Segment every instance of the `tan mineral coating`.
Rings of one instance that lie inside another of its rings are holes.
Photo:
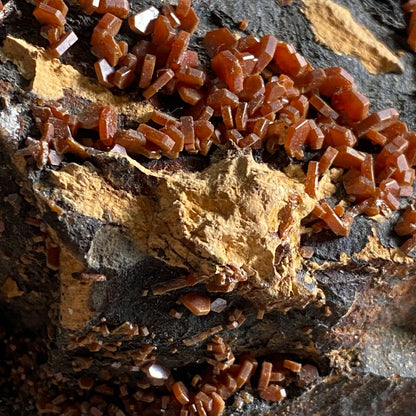
[[[10,299],[21,296],[25,293],[19,289],[17,283],[10,277],[8,277],[0,288],[0,295],[5,297],[6,299]]]
[[[336,183],[343,174],[343,170],[338,168],[332,168],[324,173],[319,181],[317,190],[316,195],[316,199],[319,201],[323,199],[329,198],[335,193],[337,188]]]
[[[72,164],[52,173],[52,195],[44,189],[45,184],[38,184],[35,191],[43,205],[66,203],[82,215],[119,224],[136,244],[138,251],[157,256],[161,248],[164,254],[163,260],[173,266],[183,267],[196,274],[207,279],[229,273],[247,275],[251,290],[247,296],[262,298],[265,307],[278,307],[283,304],[304,305],[317,295],[297,284],[296,276],[302,265],[302,259],[298,251],[300,239],[300,221],[310,213],[315,203],[304,191],[304,185],[279,171],[272,170],[265,165],[256,163],[252,156],[239,152],[236,156],[216,162],[203,171],[195,173],[177,172],[172,174],[161,172],[151,172],[133,160],[127,157],[132,166],[157,180],[156,198],[145,196],[134,196],[125,191],[115,189],[89,167]],[[299,198],[291,213],[293,220],[288,237],[283,241],[278,234],[282,214],[290,199]],[[275,264],[276,251],[283,243],[290,246],[289,253],[280,264]],[[312,276],[306,276],[306,281],[313,282]]]
[[[373,234],[368,236],[368,243],[360,253],[354,255],[355,258],[359,260],[363,260],[367,261],[377,259],[388,260],[392,260],[396,263],[403,264],[413,264],[414,260],[412,257],[408,256],[398,248],[387,248],[383,246],[379,239],[377,235],[377,231],[374,227],[372,230]]]
[[[98,102],[116,107],[118,111],[137,121],[144,121],[150,118],[153,107],[149,104],[133,101],[128,96],[115,96],[106,88],[96,83],[96,81],[85,76],[71,66],[61,63],[59,59],[52,59],[46,50],[42,48],[34,46],[24,40],[8,35],[5,40],[3,45],[0,49],[0,62],[11,61],[16,65],[24,78],[32,81],[30,89],[37,96],[46,100],[57,100],[64,97],[66,90],[71,89],[74,95],[87,99],[93,102]]]
[[[279,303],[282,299],[295,297],[292,285],[301,266],[301,257],[298,251],[300,239],[300,222],[312,211],[315,201],[305,193],[303,184],[287,176],[283,172],[272,170],[265,165],[256,163],[250,154],[222,160],[209,166],[206,170],[193,174],[181,172],[171,176],[166,176],[159,186],[160,204],[153,221],[153,229],[149,237],[149,247],[155,250],[161,247],[168,256],[183,265],[190,265],[192,269],[198,269],[202,275],[212,276],[227,272],[229,266],[247,275],[251,285],[262,290],[266,304]],[[290,212],[293,222],[286,241],[278,236],[279,227],[283,221],[284,210],[295,197],[300,199]],[[276,264],[276,251],[282,244],[290,244],[289,254],[280,263]],[[187,242],[178,244],[178,240]]]
[[[351,55],[359,59],[369,72],[373,74],[395,72],[403,72],[402,65],[397,56],[380,41],[366,28],[355,21],[348,9],[331,0],[302,0],[305,6],[302,11],[312,24],[312,30],[315,36],[316,41],[332,49],[335,53]]]
[[[73,273],[79,273],[84,271],[85,267],[82,262],[75,258],[71,252],[61,244],[60,259],[60,318],[62,326],[71,330],[82,330],[87,322],[93,317],[93,313],[88,306],[89,302],[92,283],[82,282],[73,278]]]
[[[320,264],[313,262],[309,262],[308,266],[311,271],[324,270],[327,268],[337,266],[344,266],[356,262],[357,259],[368,263],[368,268],[376,272],[382,270],[392,275],[406,275],[410,272],[413,272],[415,262],[413,258],[407,255],[398,248],[388,248],[383,246],[377,234],[377,230],[372,228],[373,235],[368,236],[368,242],[363,250],[358,253],[354,254],[352,258],[345,253],[341,253],[340,258],[338,262],[332,262],[326,261]],[[377,270],[371,265],[379,260],[384,261],[382,266],[377,265]]]

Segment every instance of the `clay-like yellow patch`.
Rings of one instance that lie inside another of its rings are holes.
[[[302,266],[302,259],[298,250],[300,241],[301,221],[312,211],[315,201],[305,193],[303,184],[282,172],[273,170],[263,164],[257,164],[250,155],[241,154],[230,159],[225,159],[212,164],[201,173],[177,172],[173,174],[162,172],[152,172],[128,158],[132,166],[149,176],[153,176],[158,185],[154,196],[132,195],[125,191],[115,189],[89,167],[72,164],[51,173],[51,182],[38,184],[35,190],[41,205],[60,204],[72,205],[75,211],[104,222],[109,219],[123,230],[139,251],[155,256],[162,250],[164,261],[172,266],[183,267],[206,279],[232,271],[246,276],[253,287],[250,294],[263,299],[265,306],[280,308],[283,304],[304,305],[314,297],[314,293],[306,291],[297,281],[297,275]],[[280,234],[282,224],[287,231],[285,235]],[[285,250],[283,258],[277,255],[281,250]]]
[[[396,55],[391,51],[370,32],[367,28],[356,22],[347,8],[343,7],[331,0],[302,0],[305,6],[303,12],[312,24],[312,30],[315,36],[316,41],[327,46],[337,53],[351,55],[359,59],[369,72],[375,74],[380,73],[399,72],[403,72],[401,64]]]
[[[397,263],[402,264],[413,264],[414,262],[413,258],[407,256],[398,248],[387,248],[382,245],[377,235],[377,232],[375,228],[372,229],[373,235],[368,235],[368,243],[361,252],[356,254],[354,257],[360,260],[368,261],[371,259],[375,259],[392,260]]]
[[[71,89],[75,95],[96,102],[113,105],[120,112],[138,121],[143,121],[149,119],[153,107],[148,104],[146,105],[140,102],[132,101],[128,96],[115,96],[106,88],[95,81],[83,75],[73,67],[69,65],[62,64],[59,59],[52,59],[43,48],[36,47],[22,39],[15,38],[9,35],[6,38],[3,45],[0,49],[0,62],[11,61],[16,65],[24,78],[32,81],[31,90],[36,96],[48,100],[57,100],[61,98],[65,95],[65,90]]]

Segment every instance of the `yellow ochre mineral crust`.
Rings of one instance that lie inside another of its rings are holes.
[[[317,294],[307,291],[297,282],[297,276],[302,267],[302,259],[299,253],[299,246],[301,230],[300,223],[313,209],[315,201],[305,193],[303,183],[265,165],[256,163],[252,156],[239,151],[234,155],[212,164],[205,170],[195,173],[183,172],[167,173],[162,171],[152,172],[128,157],[131,164],[145,174],[155,177],[158,183],[154,196],[133,195],[128,192],[115,189],[87,165],[82,166],[71,164],[58,171],[51,172],[52,183],[39,185],[36,192],[42,204],[70,205],[78,213],[101,220],[110,219],[112,223],[120,226],[136,246],[138,251],[158,257],[170,265],[185,268],[204,279],[211,290],[229,291],[239,282],[243,282],[242,287],[250,298],[261,299],[266,307],[273,308],[289,304],[303,306]]]

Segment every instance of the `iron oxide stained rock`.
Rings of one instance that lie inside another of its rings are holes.
[[[16,67],[6,62],[0,69],[3,104],[0,116],[2,148],[1,191],[1,209],[4,228],[0,241],[2,266],[0,311],[18,328],[34,330],[52,338],[56,346],[50,352],[50,364],[54,374],[64,374],[68,386],[79,386],[80,370],[105,382],[104,366],[114,369],[110,377],[120,377],[124,372],[143,381],[144,371],[135,372],[133,367],[144,368],[147,359],[156,359],[158,367],[148,367],[148,373],[165,378],[165,368],[181,368],[184,373],[192,374],[194,363],[208,357],[204,340],[188,347],[182,340],[191,340],[219,326],[226,327],[228,310],[200,317],[193,315],[177,302],[181,295],[197,292],[214,299],[218,296],[206,291],[202,281],[182,279],[192,270],[213,276],[213,269],[223,265],[220,244],[208,256],[211,228],[197,223],[175,223],[175,234],[162,227],[174,213],[171,202],[204,190],[199,200],[194,198],[192,208],[215,214],[216,209],[209,206],[207,178],[213,178],[215,167],[239,180],[257,169],[263,174],[271,174],[266,168],[253,164],[265,160],[278,169],[280,161],[264,152],[256,152],[254,161],[244,154],[224,150],[213,154],[209,159],[193,156],[137,164],[124,157],[97,153],[86,163],[76,160],[59,169],[47,168],[41,172],[32,164],[24,166],[21,159],[15,157],[16,144],[31,135],[34,129],[30,106],[35,98],[24,92],[29,86]],[[409,318],[414,310],[415,267],[412,258],[403,256],[397,248],[403,241],[392,232],[399,215],[395,214],[381,224],[363,217],[357,219],[348,237],[335,237],[328,231],[301,237],[301,244],[314,250],[313,258],[305,262],[291,253],[291,246],[273,245],[273,260],[249,264],[258,272],[247,287],[220,295],[230,304],[243,308],[246,316],[244,324],[234,330],[226,329],[218,334],[229,341],[234,355],[252,350],[259,359],[281,353],[290,354],[288,358],[317,365],[320,376],[312,388],[291,390],[281,404],[270,404],[257,398],[243,408],[244,414],[310,414],[311,410],[325,414],[370,414],[376,408],[380,414],[410,414],[415,388],[414,328]],[[257,3],[253,13],[252,2],[245,0],[237,8],[234,2],[222,1],[208,7],[203,1],[194,4],[201,21],[200,31],[217,25],[233,27],[249,15],[254,33],[271,33],[279,39],[292,42],[315,66],[343,66],[352,74],[377,110],[389,107],[393,101],[406,121],[411,122],[416,103],[410,96],[415,57],[409,52],[404,56],[409,69],[402,75],[370,76],[357,60],[337,55],[315,43],[312,31],[306,29],[301,40],[294,28],[308,24],[296,4],[282,8],[265,0]],[[394,49],[402,18],[397,5],[387,11],[374,1],[344,1],[358,20],[362,11],[372,31]],[[289,260],[297,273],[284,275],[295,289],[296,296],[287,295],[285,287],[264,289],[259,278],[276,260],[282,274],[282,259]],[[28,15],[26,2],[15,2],[12,7],[23,11],[23,24],[15,24],[17,15],[12,13],[5,21],[7,33],[42,43],[35,29],[22,30]],[[76,34],[80,34],[85,23],[71,9],[66,17]],[[84,40],[81,35],[76,45],[81,62],[94,62],[82,49]],[[278,303],[260,319],[257,304]],[[82,100],[68,94],[62,101],[80,106]],[[227,195],[225,209],[237,206],[236,200]],[[186,244],[172,245],[178,231]],[[198,243],[186,237],[190,229],[199,237]],[[237,275],[234,266],[219,272]],[[87,389],[89,379],[82,378],[81,388]],[[148,221],[155,213],[159,213],[159,222]],[[57,271],[56,253],[59,246],[60,265]],[[72,57],[65,62],[80,68]],[[257,181],[256,186],[266,190],[265,182]],[[256,201],[254,194],[245,193],[250,201]],[[187,200],[178,209],[189,208]],[[346,390],[353,392],[348,398],[343,397]],[[323,293],[326,304],[318,302]],[[169,314],[174,307],[180,314]],[[225,159],[229,169],[220,164]],[[305,213],[299,213],[299,224]]]

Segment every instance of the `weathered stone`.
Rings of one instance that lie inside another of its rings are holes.
[[[41,171],[14,154],[25,138],[39,134],[29,112],[36,96],[60,101],[67,106],[81,107],[98,100],[115,106],[123,115],[123,127],[132,129],[131,123],[150,117],[150,108],[110,93],[90,80],[94,58],[87,55],[89,40],[83,29],[99,18],[83,16],[72,5],[66,19],[80,39],[66,54],[64,65],[46,59],[41,50],[27,43],[46,46],[27,16],[34,7],[22,1],[8,0],[2,14],[0,58],[6,62],[0,68],[1,111],[0,116],[2,156],[0,174],[1,248],[0,309],[9,326],[34,331],[53,341],[47,368],[68,378],[64,383],[69,389],[78,387],[79,357],[88,354],[94,359],[82,370],[93,378],[109,367],[118,378],[128,373],[134,379],[143,375],[130,370],[152,353],[158,364],[192,375],[195,362],[207,359],[205,342],[187,346],[183,342],[228,322],[227,312],[198,317],[176,303],[181,295],[195,291],[215,299],[204,287],[216,273],[247,281],[238,284],[233,292],[220,294],[230,308],[243,308],[246,320],[239,328],[220,331],[236,356],[251,350],[260,358],[279,353],[289,354],[291,359],[318,366],[320,377],[310,389],[287,389],[287,398],[274,406],[257,398],[243,408],[245,414],[301,415],[320,414],[409,414],[413,413],[416,377],[414,348],[415,270],[414,260],[398,250],[404,239],[393,232],[399,212],[380,223],[364,217],[355,218],[349,237],[335,237],[329,231],[300,236],[299,225],[312,207],[295,178],[299,171],[283,171],[288,159],[280,153],[254,152],[254,157],[233,149],[218,151],[207,158],[189,155],[170,160],[149,161],[139,157],[134,161],[124,156],[96,151],[86,163],[72,160],[58,168],[45,168]],[[297,4],[281,8],[271,1],[245,1],[193,2],[201,21],[201,32],[216,25],[235,27],[248,15],[250,23],[247,29],[257,36],[270,33],[301,50],[315,67],[345,66],[377,110],[395,105],[410,125],[416,108],[412,95],[416,57],[407,51],[402,59],[406,66],[404,74],[369,75],[358,59],[338,54],[315,43],[313,33]],[[351,0],[340,2],[349,8],[353,16],[393,50],[404,47],[404,23],[399,4]],[[304,199],[296,213],[295,229],[289,234],[289,244],[281,244],[275,233],[283,217],[290,188]],[[194,286],[156,295],[151,292],[154,286],[192,274]],[[7,414],[20,408],[23,415],[36,414],[21,399],[14,402],[10,391],[0,407]],[[60,272],[47,268],[43,250],[57,243],[60,247]],[[295,248],[300,244],[314,249],[313,257],[304,261]],[[397,60],[390,55],[381,72],[400,69]],[[155,2],[131,5],[134,13]],[[341,188],[327,195],[334,199],[344,194]],[[168,313],[174,308],[182,314],[180,319]],[[281,185],[280,198],[271,192]],[[306,26],[300,38],[296,28]],[[226,251],[226,238],[234,239]],[[22,21],[15,10],[22,11]]]

